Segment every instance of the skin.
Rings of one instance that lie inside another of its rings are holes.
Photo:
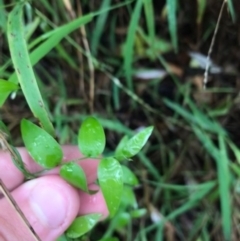
[[[10,156],[7,152],[0,151],[0,177],[21,209],[40,239],[46,241],[55,241],[68,227],[77,216],[92,213],[98,213],[102,214],[102,219],[107,218],[108,212],[101,190],[93,195],[89,195],[74,188],[65,181],[59,175],[59,168],[50,171],[38,178],[25,182],[22,174],[15,166],[12,162]],[[31,233],[17,214],[5,197],[0,192],[0,241],[20,241],[18,240],[32,241],[33,237]],[[92,160],[91,159],[78,162],[85,171],[90,190],[96,190],[97,186],[94,183],[97,177],[98,160]],[[40,171],[41,167],[34,162],[28,154],[25,148],[18,148],[19,151],[29,171],[34,172]],[[78,148],[74,146],[62,146],[65,161],[81,157]]]

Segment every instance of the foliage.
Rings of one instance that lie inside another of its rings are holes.
[[[88,190],[85,174],[75,159],[63,164],[60,145],[70,143],[77,145],[86,158],[95,158],[100,160],[98,172],[98,183],[102,189],[110,211],[111,218],[88,232],[99,221],[99,214],[84,216],[74,222],[66,234],[58,239],[65,240],[82,235],[82,240],[86,239],[107,241],[130,240],[238,240],[239,204],[239,115],[238,84],[234,84],[239,74],[236,26],[238,3],[231,0],[225,1],[226,10],[220,22],[220,30],[216,37],[211,56],[205,56],[211,43],[222,1],[179,1],[126,0],[80,1],[11,1],[10,5],[4,5],[7,1],[0,0],[0,31],[2,38],[2,53],[0,57],[0,82],[1,130],[7,133],[7,126],[12,136],[9,146],[14,164],[23,172],[27,179],[37,177],[38,173],[29,173],[15,146],[24,144],[36,161],[46,169],[60,166],[60,175],[74,186],[91,194],[94,190]],[[209,77],[206,90],[203,89],[202,78],[208,57],[210,57]],[[40,139],[45,139],[50,147],[44,156],[40,155],[42,149],[46,147]],[[154,124],[154,130],[150,144],[146,142],[152,132]],[[114,198],[111,200],[110,187],[114,190]],[[34,143],[38,143],[39,149],[33,148]]]

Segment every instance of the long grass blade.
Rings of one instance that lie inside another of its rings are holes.
[[[196,135],[203,144],[206,149],[211,156],[215,159],[217,166],[217,171],[219,187],[219,193],[221,206],[222,224],[223,232],[225,240],[231,240],[231,207],[230,184],[230,174],[228,162],[229,159],[227,155],[226,147],[224,138],[222,135],[218,135],[219,149],[215,146],[209,136],[201,131],[201,130],[193,126],[193,129]]]
[[[107,17],[109,13],[108,11],[107,11],[98,16],[98,17],[96,21],[95,27],[92,34],[91,49],[93,55],[95,56],[97,52],[97,48],[99,45],[100,38],[103,32],[104,27],[106,22]],[[106,9],[107,7],[108,9],[111,4],[111,0],[106,0],[102,1],[102,4],[100,8],[100,11]]]
[[[223,136],[219,134],[218,142],[219,140],[219,158],[217,162],[218,172],[219,190],[221,203],[222,223],[223,230],[224,236],[226,240],[231,240],[232,223],[231,218],[232,209],[231,211],[232,204],[231,206],[230,185],[230,177],[229,164],[228,166],[229,159],[227,153],[225,141]]]
[[[34,115],[40,122],[43,128],[52,135],[54,135],[54,130],[45,107],[41,94],[39,90],[33,70],[31,64],[24,35],[23,23],[22,18],[23,12],[23,8],[24,4],[21,3],[16,5],[9,15],[8,20],[8,37],[9,45],[11,56],[18,80],[21,86],[23,92],[30,108]]]
[[[37,63],[53,49],[62,39],[78,28],[82,25],[87,23],[92,20],[93,16],[93,14],[90,14],[83,16],[74,20],[71,22],[60,27],[59,27],[53,31],[51,31],[51,34],[47,40],[45,41],[30,54],[30,59],[31,63],[33,66]],[[14,74],[10,77],[9,81],[16,82],[16,75]]]
[[[175,50],[176,53],[178,50],[178,45],[177,24],[177,20],[176,16],[177,12],[177,0],[167,0],[167,8],[168,16],[169,30],[171,38],[172,43]]]
[[[134,10],[132,14],[130,24],[128,29],[127,38],[125,43],[123,56],[124,58],[124,69],[126,77],[127,83],[127,87],[132,91],[133,91],[132,74],[133,52],[134,54],[134,44],[135,36],[140,16],[143,3],[142,0],[137,0],[136,3]]]
[[[155,39],[155,23],[154,16],[153,1],[151,0],[144,0],[144,5],[145,15],[148,31],[150,41],[152,45],[154,45]]]
[[[236,20],[236,13],[233,5],[233,1],[231,0],[227,0],[229,11],[231,15],[233,23],[234,22],[235,24]]]

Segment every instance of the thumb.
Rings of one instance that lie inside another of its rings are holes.
[[[28,220],[32,227],[41,239],[45,241],[53,241],[63,233],[71,223],[77,215],[79,210],[80,204],[79,196],[76,190],[58,176],[46,176],[26,182],[12,192],[12,195]],[[19,239],[27,241],[33,240],[33,236],[23,223],[23,222],[19,217],[16,212],[5,198],[0,199],[0,240],[11,241],[19,241]]]

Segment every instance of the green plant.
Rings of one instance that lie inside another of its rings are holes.
[[[31,157],[41,166],[46,170],[60,166],[60,176],[72,185],[90,194],[97,191],[88,189],[85,173],[77,162],[89,158],[95,158],[100,160],[98,171],[98,183],[102,191],[111,217],[115,215],[121,202],[124,188],[124,182],[132,178],[132,173],[121,164],[122,161],[129,160],[141,150],[146,143],[154,128],[149,126],[130,138],[126,136],[122,139],[113,155],[106,157],[102,157],[106,142],[105,134],[102,126],[98,120],[94,117],[88,117],[83,121],[78,133],[78,145],[80,150],[84,157],[74,160],[70,160],[66,163],[62,163],[63,155],[61,147],[54,137],[55,130],[49,116],[48,109],[45,104],[37,83],[32,66],[46,54],[64,37],[79,26],[88,22],[92,19],[93,15],[89,14],[73,21],[53,31],[48,33],[47,39],[41,44],[30,54],[24,36],[24,32],[22,20],[24,2],[20,2],[13,8],[8,17],[8,40],[13,64],[16,72],[10,77],[9,81],[0,80],[0,87],[1,91],[0,102],[1,106],[10,93],[19,89],[18,84],[19,83],[22,91],[34,116],[39,120],[41,127],[26,119],[21,119],[21,131],[23,142]],[[96,213],[83,216],[76,218],[66,232],[66,236],[70,238],[76,238],[81,236],[92,229],[102,215]],[[23,173],[27,179],[38,177],[39,173],[30,174],[25,167],[22,159],[16,148],[10,145],[6,146],[11,154],[13,162]]]
[[[78,145],[81,152],[84,156],[78,159],[70,160],[66,163],[62,162],[63,155],[62,152],[61,147],[53,137],[45,130],[25,119],[21,120],[21,131],[23,140],[26,148],[33,159],[46,170],[59,166],[60,166],[60,176],[74,186],[88,193],[95,192],[94,190],[88,190],[86,178],[85,174],[81,167],[75,162],[90,158],[95,158],[100,160],[98,171],[98,181],[104,196],[111,218],[115,215],[121,202],[124,186],[124,182],[132,184],[136,182],[130,171],[120,164],[120,161],[128,160],[139,152],[145,144],[152,132],[153,127],[146,128],[130,138],[125,136],[119,144],[113,156],[107,157],[100,157],[105,147],[105,136],[103,128],[97,119],[93,117],[87,117],[83,122],[79,130],[78,137]],[[100,214],[90,214],[76,218],[65,234],[71,238],[77,238],[90,230],[94,226],[101,216]],[[27,173],[20,155],[16,149],[12,147],[14,151],[13,160],[17,167],[29,178],[37,177],[39,175]]]

